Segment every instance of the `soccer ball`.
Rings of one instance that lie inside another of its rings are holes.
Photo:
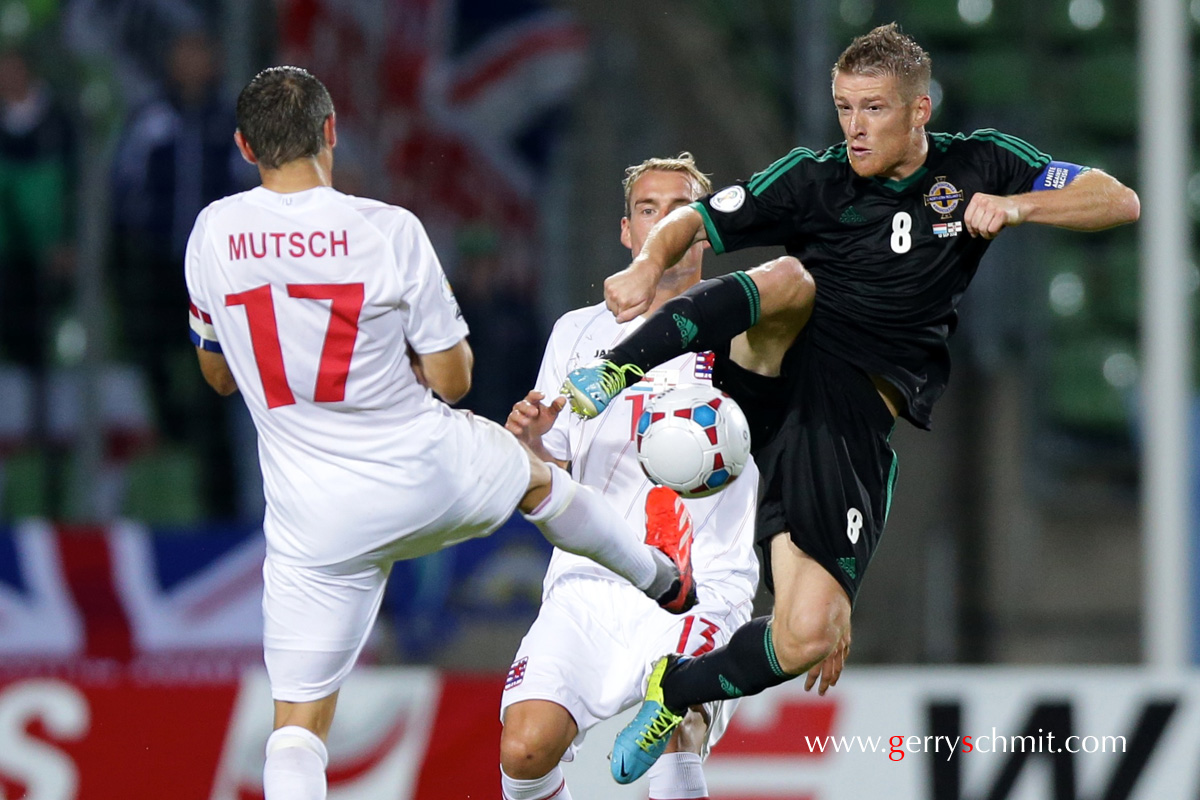
[[[750,455],[750,431],[745,416],[737,404],[725,393],[706,385],[685,385],[668,390],[651,401],[637,422],[636,437],[639,464],[651,481],[671,488],[686,498],[704,497],[719,491],[741,474]]]

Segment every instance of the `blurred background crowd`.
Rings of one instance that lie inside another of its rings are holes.
[[[839,138],[829,92],[829,66],[852,36],[895,18],[934,56],[934,131],[998,127],[1063,160],[1097,166],[1138,188],[1135,4],[1110,0],[674,0],[276,0],[0,0],[0,507],[5,525],[31,517],[95,523],[134,518],[164,535],[200,536],[259,525],[263,508],[253,425],[237,398],[223,400],[203,386],[187,334],[182,252],[195,215],[209,202],[257,183],[233,146],[233,99],[256,70],[279,62],[306,66],[327,84],[338,108],[335,187],[406,206],[424,221],[460,300],[476,355],[475,387],[462,405],[499,421],[532,384],[549,327],[564,310],[601,299],[601,280],[628,260],[618,240],[624,166],[689,149],[718,186],[763,168],[796,145],[820,148]],[[855,662],[1130,662],[1139,659],[1138,290],[1137,229],[1131,227],[1087,237],[1026,228],[999,238],[965,300],[962,327],[955,338],[955,376],[929,435],[901,425],[893,439],[901,460],[897,497],[885,539],[856,611]],[[545,544],[517,530],[478,557],[451,553],[397,568],[396,609],[381,657],[504,667],[538,597]],[[708,275],[751,266],[767,252],[708,258]],[[1199,173],[1191,179],[1191,219],[1200,219]],[[467,591],[469,613],[454,617],[455,591]],[[1200,25],[1200,3],[1191,3],[1189,23]]]

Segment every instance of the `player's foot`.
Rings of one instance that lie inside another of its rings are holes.
[[[681,498],[670,487],[656,486],[651,489],[646,499],[646,543],[669,557],[678,571],[678,578],[665,593],[657,598],[658,605],[672,613],[683,614],[698,603],[691,559],[693,528],[692,520]]]
[[[619,366],[610,361],[599,359],[569,373],[562,387],[562,393],[568,395],[573,413],[583,418],[594,418],[607,406],[611,399],[625,389],[631,381],[639,380],[644,374],[643,369],[631,364]]]
[[[612,776],[618,783],[625,784],[631,783],[643,775],[661,756],[674,730],[683,719],[683,715],[672,712],[663,702],[662,679],[679,659],[675,654],[659,658],[650,676],[644,701],[637,715],[618,735],[614,743],[610,766]]]

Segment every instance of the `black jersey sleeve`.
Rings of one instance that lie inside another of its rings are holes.
[[[967,140],[978,148],[978,156],[983,163],[983,170],[990,193],[1005,196],[1031,191],[1034,180],[1051,161],[1051,157],[1019,138],[991,129],[982,129],[971,133]]]
[[[756,246],[786,245],[803,223],[806,213],[807,198],[811,193],[805,190],[812,178],[808,173],[809,165],[824,158],[824,151],[819,154],[805,148],[798,148],[746,181],[740,181],[691,204],[703,217],[708,238],[715,252],[720,253]]]

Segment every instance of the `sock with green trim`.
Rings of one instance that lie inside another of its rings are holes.
[[[745,272],[736,272],[699,283],[682,294],[670,300],[647,318],[641,327],[606,354],[604,358],[620,366],[633,364],[645,372],[686,352],[701,352],[717,348],[757,323],[760,313],[760,299],[756,285]]]
[[[753,695],[797,677],[783,672],[779,665],[772,641],[769,617],[760,617],[751,621],[736,631],[725,646],[698,657],[683,659],[667,672],[662,681],[663,699],[666,707],[678,713],[694,705],[746,695]]]

